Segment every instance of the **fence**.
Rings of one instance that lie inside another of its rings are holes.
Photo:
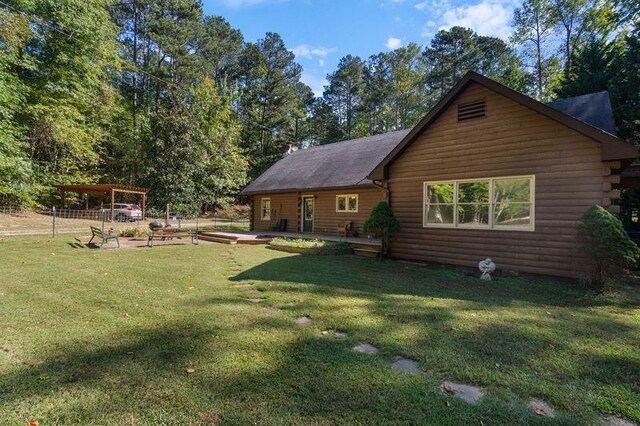
[[[130,228],[138,228],[142,233],[149,230],[148,224],[157,220],[163,224],[183,229],[249,230],[249,217],[198,216],[183,215],[179,213],[171,213],[167,218],[167,215],[146,215],[145,220],[131,220],[125,215],[119,216],[117,221],[111,221],[110,209],[87,210],[58,209],[54,208],[41,210],[24,210],[0,206],[0,236],[41,235],[55,236],[62,234],[89,234],[89,226],[101,227],[106,230],[112,229],[118,233]]]

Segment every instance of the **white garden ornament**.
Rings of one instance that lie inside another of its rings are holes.
[[[482,272],[481,279],[484,280],[490,281],[492,279],[490,274],[495,271],[496,267],[496,264],[489,258],[486,259],[481,261],[480,261],[478,266],[479,266],[480,271]]]

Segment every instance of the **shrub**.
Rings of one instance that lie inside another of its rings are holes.
[[[579,234],[582,241],[584,250],[591,262],[589,266],[589,283],[594,289],[600,292],[604,289],[608,282],[622,273],[628,268],[636,264],[640,258],[640,249],[628,236],[620,220],[599,205],[595,205],[586,211],[582,218],[582,222],[579,228]]]
[[[384,202],[379,202],[372,210],[368,218],[363,225],[365,232],[373,234],[376,237],[381,239],[382,243],[382,251],[381,256],[383,257],[387,255],[391,237],[400,230],[400,225],[388,203]]]
[[[278,238],[274,238],[271,240],[271,244],[275,245],[298,248],[303,248],[342,249],[347,249],[351,247],[348,243],[336,241],[328,241],[313,239],[300,239]]]
[[[119,231],[119,236],[122,237],[138,237],[147,235],[146,231],[140,228],[135,227],[132,227],[128,228],[124,228]]]

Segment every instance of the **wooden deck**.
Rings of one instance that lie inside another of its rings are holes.
[[[353,245],[356,254],[367,256],[375,257],[379,255],[382,245],[380,239],[375,239],[352,237],[344,237],[328,235],[301,233],[281,232],[273,231],[263,232],[238,231],[234,232],[208,232],[202,233],[198,238],[202,240],[226,244],[269,244],[272,238],[279,237],[301,239],[316,239],[326,241],[345,242]]]

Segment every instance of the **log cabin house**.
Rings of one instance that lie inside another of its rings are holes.
[[[252,198],[252,231],[270,231],[281,219],[286,219],[286,231],[335,235],[338,225],[351,221],[356,232],[363,234],[362,226],[373,206],[380,201],[388,201],[403,228],[391,244],[390,256],[395,258],[475,267],[484,258],[492,258],[501,269],[577,278],[584,260],[577,239],[577,230],[582,214],[592,205],[599,204],[616,213],[621,182],[620,173],[638,156],[636,148],[617,137],[610,101],[606,91],[544,104],[474,72],[468,72],[413,129],[394,132],[300,150],[284,157],[242,191]]]

